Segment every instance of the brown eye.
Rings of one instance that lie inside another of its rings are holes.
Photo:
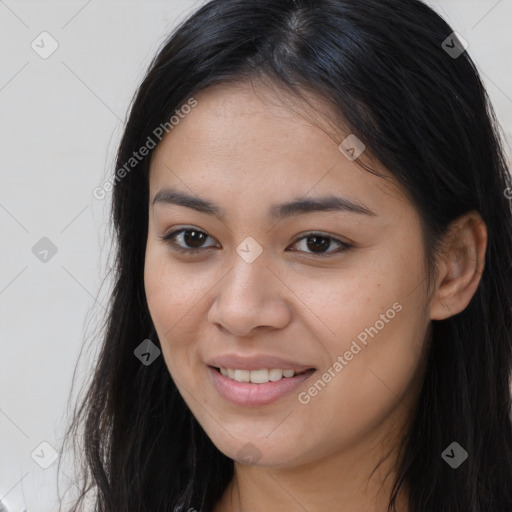
[[[203,231],[193,228],[182,228],[160,237],[159,238],[169,244],[175,250],[182,252],[192,252],[210,248],[213,246],[203,246],[205,240],[210,237]]]
[[[306,241],[300,250],[300,252],[304,252],[320,256],[329,256],[333,254],[343,252],[352,247],[351,245],[329,236],[318,233],[309,233],[296,241],[294,245],[300,242]],[[335,250],[327,251],[333,244],[338,247]]]
[[[192,230],[188,230],[184,232],[183,240],[186,244],[191,247],[196,248],[200,247],[203,244],[206,237],[205,233],[198,231]]]
[[[328,249],[331,244],[329,237],[314,237],[307,237],[307,248],[315,252],[323,252],[324,249]]]
[[[159,237],[162,241],[166,242],[172,249],[178,252],[192,254],[201,252],[217,246],[215,245],[204,245],[205,241],[210,237],[205,232],[195,228],[183,228]],[[343,252],[351,248],[351,245],[330,236],[320,233],[309,233],[294,242],[294,246],[303,243],[303,247],[297,252],[305,252],[307,254],[322,257],[326,257]],[[334,245],[334,250],[327,250]],[[293,251],[298,251],[294,248]]]

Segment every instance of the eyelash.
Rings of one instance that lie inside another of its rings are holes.
[[[176,235],[189,231],[196,231],[209,237],[209,235],[203,231],[196,228],[192,228],[182,228],[158,237],[161,241],[165,242],[173,251],[190,255],[194,255],[213,248],[215,247],[211,246],[204,248],[185,248],[171,241]],[[321,258],[326,258],[344,252],[353,247],[353,246],[336,238],[316,232],[309,232],[296,239],[292,245],[304,239],[318,237],[330,240],[340,245],[339,249],[326,253],[321,253],[305,252],[309,255]],[[299,252],[304,252],[306,251],[296,251]]]

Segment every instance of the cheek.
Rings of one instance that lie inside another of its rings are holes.
[[[156,242],[149,241],[146,252],[144,274],[144,286],[149,309],[157,330],[165,332],[178,328],[180,319],[193,314],[193,306],[201,299],[201,289],[204,295],[204,282],[188,269],[185,264],[176,262],[165,247],[159,247]]]
[[[342,279],[343,287],[331,285],[323,289],[329,292],[322,297],[320,293],[311,295],[312,304],[316,304],[316,309],[324,301],[324,307],[319,309],[323,323],[329,327],[329,334],[317,337],[329,355],[329,361],[316,380],[305,390],[300,400],[308,412],[302,417],[309,428],[315,428],[315,418],[321,417],[332,429],[329,435],[339,439],[350,439],[376,426],[413,388],[420,371],[428,319],[424,312],[424,286],[418,286],[422,281],[421,259],[410,258],[407,263],[398,257],[387,264],[381,260],[371,272],[354,273],[349,279]]]
[[[144,287],[150,315],[159,338],[164,358],[170,371],[174,373],[173,368],[183,354],[184,343],[177,340],[187,340],[183,332],[187,317],[187,313],[191,308],[191,304],[194,298],[194,289],[193,284],[183,272],[180,273],[172,263],[168,254],[148,243],[146,253],[144,273]],[[169,357],[172,352],[173,358]]]
[[[353,340],[358,340],[362,346],[373,338],[397,340],[393,333],[399,324],[403,324],[403,317],[410,315],[402,313],[405,307],[409,311],[409,305],[420,306],[420,297],[416,297],[410,292],[418,274],[418,269],[399,269],[397,265],[393,268],[380,262],[366,268],[353,268],[337,276],[329,275],[322,279],[316,279],[313,286],[311,279],[297,278],[295,282],[294,293],[301,298],[309,311],[302,316],[302,321],[309,317],[308,326],[314,333],[316,340],[323,344],[332,358],[349,350]]]

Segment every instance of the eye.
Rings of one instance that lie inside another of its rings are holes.
[[[215,247],[215,245],[203,246],[206,239],[211,238],[205,232],[195,228],[182,228],[159,237],[159,239],[167,243],[172,249],[178,252],[191,254]],[[303,242],[303,248],[298,252],[304,252],[315,255],[322,257],[329,256],[336,253],[340,253],[349,249],[354,246],[330,236],[320,233],[312,232],[304,235],[296,240],[293,245]],[[328,252],[324,251],[332,246],[333,241],[338,247],[334,250]],[[294,248],[292,252],[297,251]]]
[[[294,243],[294,245],[300,242],[302,244],[303,249],[308,249],[313,252],[308,253],[322,257],[330,256],[334,254],[343,252],[354,246],[325,234],[314,232],[304,234],[301,238],[298,238]],[[324,250],[330,248],[333,242],[338,246],[337,249],[326,252]],[[301,250],[300,252],[306,252],[308,251]]]
[[[195,228],[183,228],[158,237],[163,241],[167,243],[174,250],[184,253],[192,253],[204,249],[208,249],[213,246],[201,247],[205,239],[209,238],[205,232]],[[178,243],[172,240],[176,237]],[[186,246],[180,245],[180,242],[185,245]]]

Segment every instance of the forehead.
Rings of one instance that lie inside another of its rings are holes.
[[[280,90],[251,83],[243,82],[212,86],[195,95],[197,105],[174,126],[156,148],[151,160],[150,187],[151,199],[162,187],[170,187],[198,195],[230,197],[232,203],[238,198],[247,202],[267,200],[318,194],[336,191],[347,195],[363,197],[377,209],[381,209],[392,200],[404,201],[405,197],[392,174],[370,156],[369,152],[361,155],[384,179],[374,175],[361,168],[356,161],[350,161],[339,149],[339,144],[350,134],[333,125],[328,105],[319,98],[308,96],[308,104]]]

